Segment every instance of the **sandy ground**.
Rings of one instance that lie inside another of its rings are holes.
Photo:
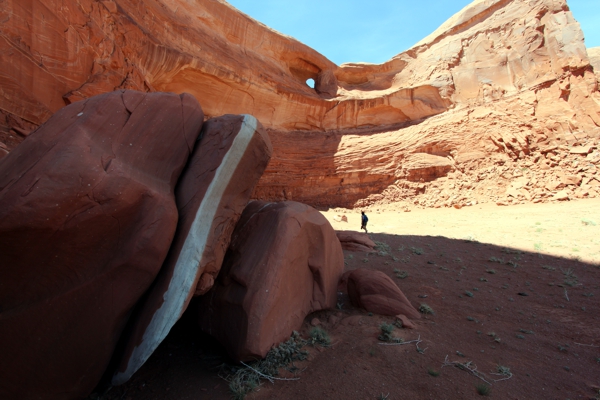
[[[402,212],[403,204],[394,204],[366,209],[369,220],[368,229],[370,233],[425,236],[443,236],[447,238],[472,240],[522,250],[563,257],[578,258],[582,261],[600,264],[600,199],[591,199],[560,203],[532,204],[509,206],[497,206],[493,204],[485,204],[459,209],[450,208],[430,209],[414,209],[410,212]],[[322,212],[336,230],[360,230],[360,210],[336,209]],[[336,215],[347,215],[348,223],[335,221]]]
[[[422,340],[404,345],[386,346],[378,339],[381,323],[394,323],[395,317],[375,315],[351,306],[345,293],[339,292],[337,308],[308,315],[300,332],[305,338],[315,317],[332,338],[332,346],[325,348],[309,348],[309,360],[296,362],[292,371],[281,369],[279,376],[298,380],[265,382],[246,399],[479,399],[481,386],[486,384],[491,399],[600,399],[600,268],[599,259],[600,199],[567,203],[502,207],[484,205],[460,209],[414,210],[408,213],[397,211],[402,205],[392,205],[368,210],[370,237],[381,246],[377,252],[344,252],[346,270],[361,268],[381,271],[391,277],[417,309],[425,302],[435,313],[414,321],[415,329],[396,328],[393,335],[407,341]],[[217,341],[197,330],[193,303],[157,350],[129,382],[89,399],[120,400],[232,399],[224,372],[235,368]],[[359,211],[346,211],[349,223],[334,221],[344,210],[332,210],[323,212],[336,229],[359,229]],[[456,364],[466,366],[480,375],[458,368]],[[499,366],[505,374],[497,375]]]

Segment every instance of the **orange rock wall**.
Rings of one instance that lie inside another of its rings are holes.
[[[588,58],[581,31],[564,0],[476,0],[412,48],[381,65],[358,63],[337,66],[310,48],[255,21],[220,0],[48,0],[6,0],[0,4],[0,16],[4,22],[0,29],[0,157],[65,104],[119,88],[193,93],[209,117],[231,113],[253,113],[269,130],[274,144],[274,157],[254,195],[259,198],[296,200],[315,205],[350,205],[411,197],[427,189],[428,182],[440,179],[475,158],[482,168],[494,159],[523,160],[536,152],[534,143],[546,143],[572,133],[591,132],[600,124],[598,81]],[[309,77],[316,81],[315,90],[304,84]]]
[[[530,159],[540,159],[540,149],[551,143],[575,144],[594,143],[600,135],[600,99],[597,80],[585,47],[581,30],[564,1],[496,1],[476,1],[454,16],[435,32],[409,50],[380,65],[364,64],[344,64],[336,70],[339,86],[338,95],[380,94],[384,91],[409,86],[437,88],[442,97],[453,103],[445,113],[382,132],[372,129],[338,134],[335,151],[317,142],[304,156],[295,148],[293,161],[288,156],[288,147],[282,142],[276,143],[275,156],[255,195],[276,196],[276,181],[287,190],[278,197],[324,205],[365,205],[393,200],[413,199],[427,193],[430,182],[446,176],[449,172],[483,168],[504,163],[531,163]],[[312,135],[295,131],[295,142],[313,142]],[[302,186],[299,165],[305,165],[307,178]],[[494,201],[504,194],[493,190],[488,198]],[[449,196],[437,202],[427,197],[428,205],[443,203]],[[461,188],[445,187],[459,197]],[[318,177],[319,165],[328,177]],[[504,189],[505,184],[487,183]]]
[[[5,89],[0,104],[3,109],[29,122],[40,124],[66,103],[118,88],[126,88],[193,93],[203,105],[209,117],[229,113],[251,113],[271,128],[313,130],[341,129],[358,125],[378,125],[382,121],[390,123],[432,115],[444,111],[449,103],[441,98],[435,89],[426,87],[403,88],[372,99],[351,98],[329,99],[336,94],[337,87],[333,73],[337,66],[318,53],[292,38],[280,34],[240,13],[225,2],[213,0],[190,2],[175,0],[134,0],[74,1],[7,0],[0,5],[0,12],[7,21],[2,28],[2,67],[0,82]],[[309,77],[317,80],[316,90],[309,88],[305,82]],[[382,118],[377,118],[375,110],[381,110]]]

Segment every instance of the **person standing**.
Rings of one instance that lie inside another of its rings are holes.
[[[368,217],[367,216],[364,211],[361,211],[361,229],[364,229],[366,233],[368,233],[367,228]]]

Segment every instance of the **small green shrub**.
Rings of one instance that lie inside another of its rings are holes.
[[[395,276],[399,279],[404,279],[408,277],[409,275],[407,271],[401,270],[395,268],[394,270]]]
[[[440,374],[440,372],[431,368],[428,368],[428,374],[434,377],[438,377]]]
[[[421,255],[425,253],[424,252],[422,248],[414,247],[412,247],[410,248],[413,253],[417,255]]]
[[[375,245],[374,249],[377,250],[388,252],[391,250],[390,246],[387,244],[383,242],[375,241]]]
[[[485,384],[481,383],[476,385],[476,389],[478,394],[484,396],[489,396],[491,392],[491,387]]]
[[[383,323],[380,326],[381,333],[378,337],[378,339],[384,342],[402,343],[404,341],[400,338],[398,338],[393,336],[394,326],[393,324]]]
[[[276,347],[272,348],[263,360],[259,360],[251,364],[252,369],[247,366],[237,367],[232,367],[222,366],[221,376],[224,376],[229,383],[229,388],[235,400],[242,400],[250,393],[258,388],[260,384],[260,380],[264,378],[261,374],[268,376],[275,377],[279,374],[279,369],[287,366],[295,361],[305,360],[309,354],[301,348],[308,343],[300,337],[299,333],[294,331],[290,339]]]
[[[510,368],[505,366],[499,365],[497,365],[497,370],[496,368],[497,374],[499,374],[508,377],[512,376],[512,373],[510,372]]]
[[[567,269],[566,271],[561,269],[565,277],[563,283],[568,286],[572,287],[578,284],[578,280],[577,276],[574,275],[574,271],[571,269]]]
[[[425,303],[421,303],[419,309],[420,312],[424,314],[428,314],[433,315],[434,313],[434,311],[430,306]]]
[[[319,345],[323,347],[327,347],[331,344],[331,340],[329,334],[321,327],[317,326],[312,328],[309,332],[309,344],[314,345]]]

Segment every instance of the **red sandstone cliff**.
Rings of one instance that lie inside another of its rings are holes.
[[[251,113],[269,129],[275,153],[254,197],[295,200],[317,205],[359,205],[410,198],[428,207],[490,200],[503,202],[544,201],[566,190],[560,197],[597,196],[600,182],[595,166],[600,106],[598,83],[586,51],[581,31],[564,0],[476,0],[420,43],[383,64],[345,64],[339,67],[312,49],[241,14],[224,1],[134,0],[75,1],[7,0],[0,4],[1,17],[0,66],[1,152],[12,149],[30,131],[67,103],[117,88],[189,92],[199,100],[208,117],[228,113]],[[589,155],[570,154],[571,144],[591,145]],[[305,84],[306,78],[316,79],[315,91]],[[555,187],[551,183],[558,180],[568,182]]]

